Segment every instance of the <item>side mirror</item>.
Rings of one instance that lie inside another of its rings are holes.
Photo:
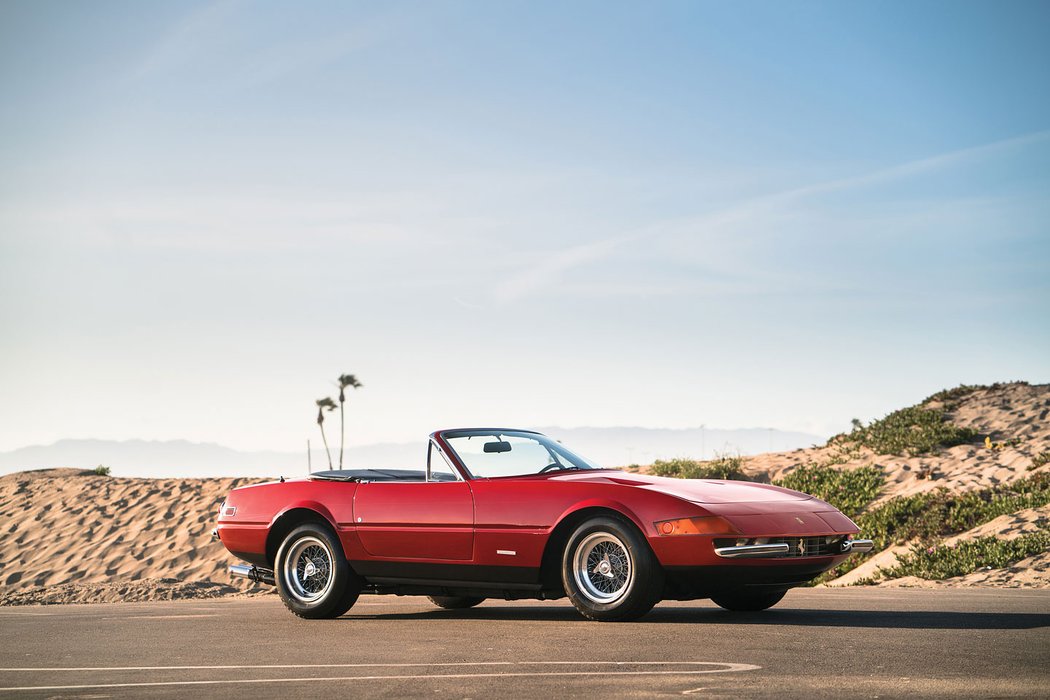
[[[509,452],[513,449],[511,443],[504,441],[495,441],[491,442],[484,443],[483,449],[485,453],[500,453]]]

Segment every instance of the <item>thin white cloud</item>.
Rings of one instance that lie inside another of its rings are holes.
[[[565,271],[591,263],[607,256],[617,247],[636,236],[621,236],[592,243],[574,246],[545,257],[497,285],[494,295],[496,301],[502,303],[512,302],[527,296],[557,281],[561,274]]]
[[[605,239],[570,247],[528,265],[496,287],[493,298],[500,303],[516,301],[550,288],[571,270],[595,263],[606,258],[627,243],[642,240],[649,240],[673,234],[711,235],[723,231],[728,227],[752,221],[763,216],[774,216],[777,210],[804,198],[889,183],[925,173],[974,162],[1015,149],[1050,140],[1050,129],[979,145],[950,151],[853,176],[844,177],[748,198],[734,205],[702,215],[671,219]]]
[[[832,192],[859,188],[891,182],[928,172],[976,161],[1013,149],[1050,140],[1050,130],[1044,130],[976,146],[959,149],[854,176],[850,176],[788,190],[761,198],[759,201],[767,199],[775,201],[789,200]]]
[[[242,0],[219,0],[194,11],[177,23],[153,48],[133,73],[137,79],[149,78],[161,73],[175,72],[192,67],[204,67],[212,79],[228,80],[243,85],[258,85],[299,73],[316,71],[355,52],[381,43],[401,29],[411,18],[402,11],[396,10],[355,19],[333,28],[325,27],[314,33],[283,33],[278,40],[263,40],[247,45],[238,32],[238,23],[246,13]]]
[[[194,10],[174,25],[171,29],[152,49],[134,71],[135,77],[142,78],[157,73],[180,68],[194,61],[212,45],[222,40],[222,29],[237,12],[242,4],[241,0],[218,0]]]

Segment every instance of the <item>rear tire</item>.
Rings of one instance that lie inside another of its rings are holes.
[[[765,610],[777,604],[786,595],[786,591],[769,592],[738,590],[711,597],[714,603],[727,610],[739,612],[749,612]]]
[[[325,619],[338,617],[350,609],[356,601],[361,591],[361,581],[351,569],[338,539],[327,526],[316,522],[309,522],[296,528],[286,536],[277,552],[274,574],[279,595],[288,609],[297,616],[309,619]]]
[[[578,611],[588,619],[600,621],[623,621],[636,619],[647,613],[661,598],[665,573],[645,539],[633,525],[612,517],[596,517],[581,524],[569,539],[562,558],[562,582],[566,593]]]
[[[478,605],[486,599],[482,597],[464,596],[428,596],[429,600],[439,607],[451,610],[466,609],[474,607]]]

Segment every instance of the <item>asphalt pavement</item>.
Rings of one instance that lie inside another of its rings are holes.
[[[0,608],[0,697],[158,698],[267,697],[295,698],[344,697],[532,698],[649,696],[754,697],[1050,696],[1050,590],[908,590],[904,589],[795,589],[773,610],[762,613],[727,613],[708,602],[664,603],[637,623],[596,623],[580,618],[568,602],[490,601],[467,611],[445,611],[418,597],[364,596],[346,616],[332,621],[305,621],[291,616],[276,597],[122,604]]]

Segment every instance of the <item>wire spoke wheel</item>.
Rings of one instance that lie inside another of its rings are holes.
[[[319,538],[312,536],[304,536],[294,542],[288,554],[285,558],[281,574],[286,588],[290,595],[304,603],[311,603],[325,596],[334,581],[333,556],[328,544]]]
[[[580,592],[594,603],[603,604],[613,603],[626,595],[630,589],[634,579],[634,568],[626,545],[616,536],[608,532],[593,532],[578,543],[573,556],[573,575]]]

